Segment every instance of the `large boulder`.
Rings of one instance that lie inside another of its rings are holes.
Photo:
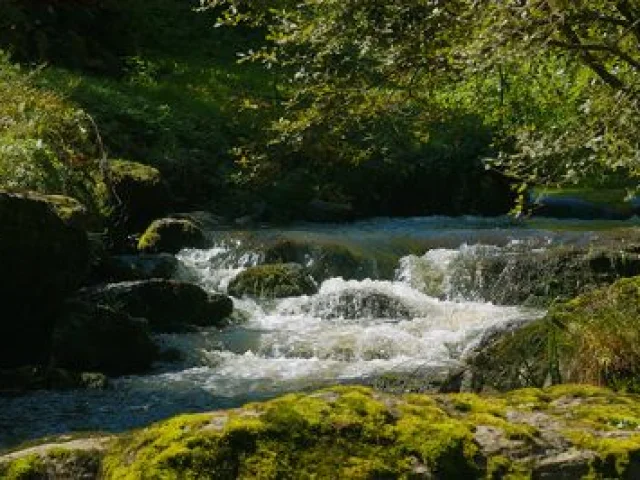
[[[164,218],[153,221],[140,238],[138,244],[138,250],[145,253],[169,253],[173,254],[177,253],[184,248],[204,248],[206,244],[206,237],[202,229],[189,219]]]
[[[56,323],[53,335],[52,359],[57,366],[77,371],[88,370],[102,372],[111,375],[118,375],[144,372],[158,356],[158,351],[151,338],[148,323],[145,319],[135,318],[114,309],[80,301],[71,301]]]
[[[60,308],[64,297],[79,287],[88,272],[89,264],[89,248],[86,232],[64,223],[56,213],[56,209],[44,199],[36,199],[14,193],[0,192],[0,291],[3,313],[0,317],[0,367],[7,367],[46,363],[49,356],[51,336],[56,315]]]
[[[139,231],[146,227],[153,219],[161,217],[165,213],[170,204],[169,190],[160,173],[157,169],[150,166],[134,162],[114,159],[110,161],[110,167],[113,192],[105,192],[106,197],[117,196],[116,203],[122,202],[125,215],[125,228],[129,231]]]
[[[223,326],[233,309],[233,302],[228,296],[221,294],[209,294],[197,285],[184,282],[160,279],[141,281],[123,282],[83,289],[78,296],[85,301],[105,306],[134,317],[141,317],[147,319],[152,330],[156,332],[162,332],[182,330],[192,326]]]
[[[551,308],[545,317],[510,331],[495,332],[483,341],[483,346],[467,358],[469,388],[476,390],[506,390],[523,387],[537,387],[553,383],[589,383],[640,392],[640,304],[640,277],[621,279],[610,286],[595,290],[567,302],[558,304]]]
[[[264,248],[264,260],[266,264],[283,263],[296,263],[305,265],[309,274],[318,282],[338,276],[347,279],[354,279],[377,278],[383,273],[391,273],[395,265],[391,268],[391,272],[387,272],[386,266],[380,264],[374,259],[365,255],[354,247],[347,246],[336,242],[330,242],[314,239],[313,241],[281,237],[269,241]]]
[[[310,276],[303,267],[297,264],[288,263],[286,264],[273,264],[251,267],[241,272],[229,282],[228,293],[233,296],[240,297],[246,295],[264,298],[281,298],[313,294],[317,292],[317,287]]]
[[[543,390],[529,389],[492,397],[469,395],[391,395],[360,387],[340,387],[304,394],[293,394],[267,402],[251,404],[238,409],[177,417],[134,432],[106,451],[102,478],[197,478],[202,479],[225,478],[412,479],[470,479],[530,478],[538,479],[636,478],[640,467],[640,437],[637,431],[639,397],[632,395],[621,395],[594,387],[562,386]]]

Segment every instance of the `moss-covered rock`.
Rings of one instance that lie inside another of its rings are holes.
[[[634,391],[640,391],[640,290],[640,277],[619,280],[612,285],[590,292],[565,303],[554,305],[545,317],[507,334],[494,336],[470,361],[475,388],[490,388],[502,390],[526,386],[541,386],[546,383],[576,382],[602,385]]]
[[[361,252],[347,246],[337,243],[327,242],[317,238],[310,241],[283,237],[269,241],[264,249],[264,260],[266,264],[283,263],[298,263],[306,266],[308,272],[316,281],[320,282],[329,278],[338,277],[350,279],[378,278],[381,273],[391,273],[396,264],[394,259],[393,265],[389,271],[384,270],[385,265],[379,265],[374,258],[368,257]]]
[[[51,335],[56,313],[60,309],[63,298],[79,286],[88,273],[89,263],[89,249],[87,236],[83,231],[65,224],[58,216],[50,203],[43,200],[36,200],[24,195],[0,192],[0,298],[2,302],[3,313],[0,317],[0,368],[32,364],[42,364],[47,362],[50,348]]]
[[[125,227],[130,231],[138,231],[146,227],[153,219],[161,217],[165,213],[170,203],[169,191],[160,173],[156,168],[138,163],[124,160],[115,159],[110,161],[111,177],[114,192],[108,192],[107,187],[103,186],[105,200],[113,194],[117,196],[116,202],[122,202],[126,217]]]
[[[174,254],[179,252],[182,248],[203,248],[206,244],[206,237],[202,229],[190,220],[186,219],[165,218],[153,221],[140,238],[138,244],[138,250],[145,253],[161,253],[161,252]]]
[[[111,375],[138,373],[147,370],[158,355],[157,349],[151,338],[148,324],[145,319],[134,318],[126,314],[107,307],[86,302],[74,301],[68,304],[66,309],[56,323],[53,338],[52,358],[55,364],[63,368],[78,371],[88,370],[102,372]]]
[[[83,289],[78,296],[85,301],[102,305],[134,317],[141,317],[147,319],[152,330],[157,332],[178,331],[193,326],[224,326],[227,318],[233,311],[233,301],[225,294],[209,294],[198,286],[193,284],[178,281],[157,279],[143,281],[123,282]]]
[[[316,292],[317,288],[313,281],[303,267],[297,264],[288,263],[286,264],[273,264],[251,267],[241,272],[229,283],[228,291],[232,296],[239,297],[246,295],[268,298],[279,298],[312,294]]]
[[[54,442],[49,442],[0,456],[0,477],[7,480],[57,480],[61,479],[88,480],[101,479],[102,459],[105,451],[111,441],[111,437],[84,438]]]
[[[391,396],[360,387],[337,387],[309,394],[294,394],[264,403],[251,404],[236,410],[178,417],[135,432],[122,438],[105,456],[103,475],[108,479],[155,479],[342,478],[347,479],[402,478],[470,479],[505,478],[632,478],[640,464],[640,400],[637,396],[621,395],[592,387],[563,386],[545,390],[530,389],[512,392],[503,396],[487,397],[465,394],[431,396],[412,394]]]
[[[530,479],[636,478],[640,467],[640,397],[590,386],[564,385],[545,389],[530,388],[492,396],[469,394],[389,394],[362,387],[335,387],[305,394],[291,394],[266,402],[249,404],[237,409],[179,416],[116,438],[98,437],[45,443],[0,455],[0,477],[9,479],[36,478],[78,478],[112,480],[253,479],[379,479]]]

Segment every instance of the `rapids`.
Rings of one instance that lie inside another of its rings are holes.
[[[429,381],[455,368],[464,352],[473,347],[487,330],[539,317],[543,311],[517,306],[497,306],[460,287],[467,263],[459,259],[480,254],[500,255],[504,249],[542,249],[565,243],[580,245],[593,240],[598,234],[588,222],[548,221],[542,224],[520,222],[507,218],[436,218],[378,219],[347,225],[303,225],[290,228],[211,232],[213,247],[206,250],[184,250],[177,256],[183,265],[181,276],[214,291],[225,291],[228,282],[242,269],[265,261],[265,245],[280,237],[308,246],[338,246],[356,254],[357,264],[348,263],[354,274],[317,279],[320,292],[311,296],[276,300],[236,299],[232,326],[224,330],[204,329],[195,333],[157,335],[157,341],[165,348],[179,349],[184,359],[177,363],[159,364],[151,374],[113,379],[110,389],[102,391],[47,391],[0,397],[0,446],[8,446],[27,439],[76,431],[121,431],[179,413],[234,407],[245,402],[339,382],[381,383],[390,376],[417,376],[427,389]],[[301,261],[309,267],[337,259],[307,247],[301,251]],[[605,226],[629,226],[629,222]]]

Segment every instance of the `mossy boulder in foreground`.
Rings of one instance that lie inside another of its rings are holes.
[[[228,290],[229,294],[236,297],[247,295],[265,298],[279,298],[312,294],[317,292],[317,288],[313,281],[304,268],[298,264],[288,263],[286,264],[271,264],[251,267],[241,272],[229,283]]]
[[[84,478],[129,480],[148,479],[362,479],[523,479],[638,478],[640,461],[640,396],[615,393],[595,387],[566,385],[543,390],[525,389],[498,396],[478,396],[473,394],[425,395],[414,394],[390,395],[362,387],[335,387],[308,394],[292,394],[267,402],[250,404],[238,409],[201,414],[179,416],[113,439],[87,439],[29,448],[0,457],[0,476],[9,480],[28,478],[79,478],[54,476],[49,473],[64,458],[92,458]],[[84,462],[69,462],[69,468],[79,468]]]
[[[509,333],[496,335],[486,341],[486,346],[469,360],[473,388],[505,390],[527,386],[541,386],[547,383],[565,383],[569,382],[590,383],[640,392],[640,277],[619,280],[610,286],[595,290],[567,302],[553,306],[545,317]]]
[[[145,253],[169,253],[173,254],[177,253],[184,248],[203,248],[206,244],[206,238],[204,233],[200,227],[190,220],[186,219],[163,218],[155,221],[148,227],[139,240],[138,245],[138,250]]]

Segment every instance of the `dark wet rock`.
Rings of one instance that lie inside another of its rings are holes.
[[[309,313],[320,318],[333,319],[339,318],[346,319],[370,318],[391,319],[411,319],[414,315],[412,309],[403,303],[402,299],[380,292],[356,289],[347,289],[334,293],[318,295],[308,307]]]
[[[57,366],[76,371],[88,370],[101,372],[111,375],[119,375],[144,372],[157,357],[157,349],[151,338],[148,323],[145,319],[135,318],[109,307],[78,301],[68,303],[66,310],[56,324],[53,336],[52,358]]]
[[[56,315],[60,309],[64,297],[77,288],[86,277],[89,267],[89,247],[86,233],[79,229],[65,224],[57,214],[55,209],[48,201],[32,199],[27,195],[0,192],[0,270],[3,274],[0,280],[0,295],[4,312],[0,316],[0,367],[9,367],[32,364],[43,364],[47,362],[50,349],[51,334]]]
[[[117,282],[156,279],[170,279],[179,271],[179,262],[174,255],[166,253],[160,254],[119,255],[111,256],[106,256],[94,269],[94,276],[104,282]]]
[[[306,295],[311,295],[317,291],[317,287],[305,269],[300,265],[292,263],[273,264],[251,267],[241,272],[229,283],[228,292],[231,296],[240,297],[247,295],[265,298],[279,298]]]
[[[450,279],[452,294],[468,298],[474,296],[500,304],[512,305],[521,304],[540,306],[559,300],[566,300],[604,285],[609,284],[620,278],[640,275],[640,257],[634,245],[622,246],[580,248],[570,247],[556,247],[543,250],[527,251],[490,250],[473,252],[459,257],[453,261],[452,268],[455,272]]]
[[[197,285],[173,280],[154,279],[145,281],[123,282],[83,289],[78,296],[85,301],[106,306],[134,317],[141,317],[147,319],[152,330],[156,332],[161,332],[181,330],[191,326],[223,326],[228,316],[232,313],[233,307],[232,299],[223,294],[209,294]]]
[[[204,248],[207,242],[206,237],[202,229],[190,220],[186,219],[164,218],[153,221],[140,238],[138,244],[138,250],[145,253],[169,253],[173,254],[177,253],[184,248]]]

